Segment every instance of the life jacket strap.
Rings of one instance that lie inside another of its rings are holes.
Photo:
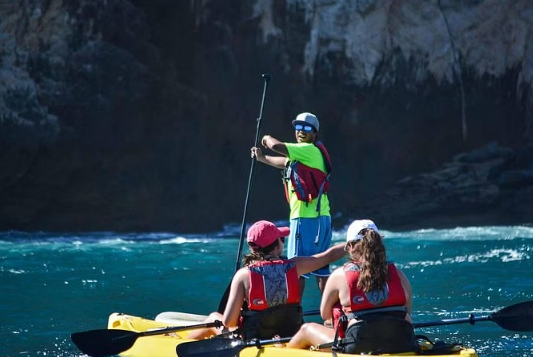
[[[348,320],[357,319],[363,319],[363,320],[371,314],[380,314],[393,312],[392,313],[398,312],[403,313],[405,317],[407,310],[405,306],[391,306],[389,307],[383,307],[372,309],[363,310],[349,313],[347,316]]]

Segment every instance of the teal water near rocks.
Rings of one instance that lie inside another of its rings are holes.
[[[235,268],[239,229],[229,229],[218,234],[181,235],[173,233],[119,234],[110,232],[71,234],[6,232],[0,233],[0,298],[1,334],[0,357],[29,356],[82,356],[69,339],[71,332],[105,328],[109,314],[119,312],[151,318],[163,311],[177,311],[202,314],[215,310]],[[406,232],[384,232],[389,258],[402,268],[411,281],[414,293],[413,320],[417,322],[488,315],[493,311],[519,302],[533,300],[533,227],[475,227],[440,230],[429,229]],[[533,356],[533,332],[522,333],[503,330],[495,322],[483,322],[423,328],[418,333],[450,342],[460,342],[473,347],[484,357]],[[304,310],[314,310],[319,308],[319,293],[314,281],[308,281],[304,299]],[[334,231],[334,242],[344,240],[345,229]]]

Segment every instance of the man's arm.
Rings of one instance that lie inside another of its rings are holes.
[[[252,149],[252,157],[255,157],[258,161],[269,165],[279,169],[284,169],[286,165],[288,159],[286,157],[282,156],[276,156],[264,155],[261,150],[260,148],[254,147]]]
[[[262,138],[261,142],[263,146],[283,156],[278,156],[264,155],[262,151],[259,147],[252,147],[251,152],[251,156],[256,158],[260,162],[264,163],[279,169],[284,169],[287,163],[288,159],[288,151],[284,143],[268,135],[266,135]]]
[[[265,135],[262,139],[261,142],[263,146],[277,153],[286,157],[290,156],[289,155],[286,145],[282,142],[269,135]]]

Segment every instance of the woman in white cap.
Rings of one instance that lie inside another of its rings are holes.
[[[250,227],[247,233],[247,241],[251,251],[243,260],[243,267],[236,272],[232,280],[228,301],[223,315],[217,312],[211,313],[206,322],[221,321],[226,328],[233,330],[237,328],[243,339],[257,338],[262,339],[269,339],[277,335],[281,337],[289,337],[294,335],[303,323],[302,309],[300,304],[299,277],[303,274],[310,272],[339,259],[345,255],[344,244],[339,244],[330,248],[324,252],[308,257],[297,257],[290,259],[282,259],[285,237],[289,235],[290,231],[288,227],[277,227],[274,223],[262,220],[255,223]],[[210,328],[193,331],[188,337],[198,339],[222,333],[228,329]]]
[[[334,318],[334,330],[315,323],[306,323],[286,346],[296,348],[308,348],[314,345],[324,349],[330,348],[347,353],[393,353],[417,351],[418,347],[411,322],[412,291],[410,283],[404,273],[391,262],[387,261],[385,248],[377,227],[370,219],[355,220],[348,228],[345,249],[349,252],[350,262],[334,271],[328,280],[323,294],[320,308],[322,319]]]
[[[329,177],[331,170],[331,160],[325,147],[318,139],[320,127],[318,119],[313,113],[304,112],[299,114],[292,122],[296,143],[282,142],[270,135],[263,136],[261,142],[263,147],[272,151],[277,155],[265,155],[260,147],[251,147],[251,156],[258,161],[279,169],[284,170],[285,192],[290,211],[290,225],[291,233],[288,238],[287,245],[287,256],[291,258],[297,256],[310,256],[324,251],[330,247],[332,238],[332,226],[328,194],[329,184]],[[321,293],[330,274],[329,266],[325,265],[309,273],[315,276]],[[303,297],[305,281],[309,276],[305,273],[300,280],[300,293]]]

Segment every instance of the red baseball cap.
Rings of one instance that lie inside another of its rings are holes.
[[[252,243],[262,248],[266,247],[273,243],[276,239],[287,236],[291,233],[289,227],[278,227],[273,223],[265,220],[261,220],[253,224],[249,229],[247,235],[247,242]]]

